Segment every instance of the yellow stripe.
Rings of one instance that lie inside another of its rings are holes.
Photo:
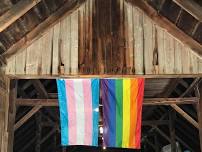
[[[123,130],[122,145],[123,148],[127,148],[129,146],[130,134],[130,85],[131,87],[130,82],[131,84],[130,79],[123,79]]]

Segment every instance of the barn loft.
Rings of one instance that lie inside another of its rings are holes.
[[[143,106],[142,131],[142,144],[140,152],[160,152],[165,145],[170,145],[172,152],[176,152],[179,144],[182,151],[200,152],[202,148],[202,84],[201,80],[202,72],[202,0],[94,0],[0,0],[0,152],[35,152],[98,151],[137,151],[129,149],[102,149],[102,133],[98,134],[100,147],[91,147],[79,146],[61,147],[60,142],[60,131],[57,88],[55,79],[62,78],[131,78],[142,77],[146,79]],[[103,120],[101,115],[99,126],[102,127]],[[100,111],[102,111],[102,101],[100,101]]]

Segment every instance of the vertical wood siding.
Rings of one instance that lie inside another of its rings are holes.
[[[89,0],[77,10],[65,18],[50,29],[41,38],[37,40],[31,45],[9,60],[6,72],[7,74],[18,75],[66,75],[89,74],[122,74],[145,75],[155,74],[159,75],[176,74],[202,74],[202,60],[197,57],[189,47],[170,35],[168,32],[157,25],[146,15],[140,10],[121,0]]]

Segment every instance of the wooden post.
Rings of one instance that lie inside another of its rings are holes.
[[[41,150],[41,132],[42,134],[41,120],[42,119],[41,116],[42,118],[41,113],[39,110],[38,113],[36,115],[36,143],[35,152],[40,152]]]
[[[13,80],[11,82],[9,78],[5,76],[4,72],[0,67],[0,152],[12,152],[13,150],[14,129],[15,117],[16,110],[15,109],[15,102],[17,91],[17,82]]]
[[[175,134],[175,122],[176,112],[172,110],[170,111],[169,112],[169,128],[170,132],[171,146],[171,150],[172,152],[176,152],[176,141],[175,137],[176,139]]]
[[[199,104],[198,102],[197,108],[198,120],[199,128],[199,132],[200,144],[201,152],[202,152],[202,85],[200,85],[199,89],[200,97]]]

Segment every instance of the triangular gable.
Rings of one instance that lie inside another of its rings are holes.
[[[7,67],[7,74],[14,75],[64,75],[91,74],[91,69],[86,65],[84,59],[88,60],[89,59],[86,53],[90,54],[93,59],[93,52],[95,51],[99,52],[99,45],[97,50],[94,49],[93,45],[93,12],[95,1],[93,0],[89,0],[77,10],[69,16],[66,17],[54,26],[48,30],[48,32],[39,39],[35,41],[20,53],[10,59],[9,59]],[[143,75],[168,75],[172,74],[181,75],[202,74],[202,61],[189,47],[178,40],[171,35],[164,29],[155,24],[143,11],[121,0],[120,9],[125,11],[124,15],[125,21],[124,20],[125,33],[124,31],[125,39],[125,52],[126,60],[123,68],[128,68],[129,72],[124,74]],[[110,55],[109,53],[105,52],[107,54],[98,54],[98,58],[102,58],[101,63],[99,63],[99,70],[108,66],[106,63],[106,57]],[[92,74],[109,74],[104,72],[94,73]],[[96,58],[89,62],[94,65],[93,60],[98,60]],[[81,71],[81,66],[84,67],[85,72]],[[114,50],[115,54],[116,50]]]

